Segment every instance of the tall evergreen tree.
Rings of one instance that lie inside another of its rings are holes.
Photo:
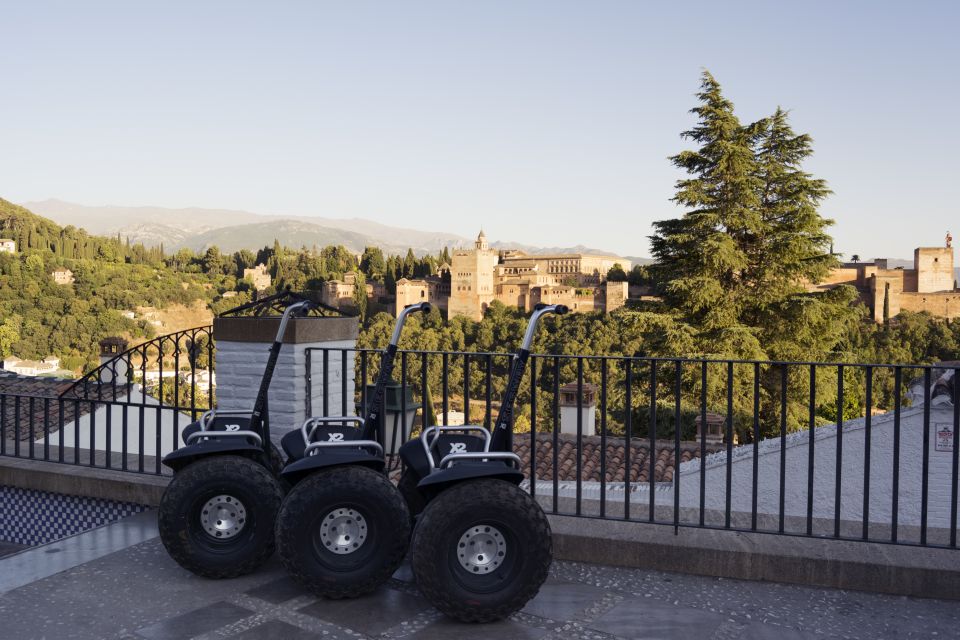
[[[651,239],[657,263],[653,270],[668,306],[695,330],[702,353],[734,356],[819,359],[826,356],[843,341],[846,328],[858,316],[850,307],[854,293],[845,287],[820,294],[807,294],[807,284],[820,281],[836,263],[827,228],[833,222],[820,216],[818,206],[830,192],[825,182],[803,171],[802,164],[812,153],[811,137],[793,132],[783,109],[756,123],[742,126],[716,80],[704,71],[698,105],[692,112],[698,115],[698,124],[682,136],[699,144],[699,149],[681,152],[671,160],[692,176],[678,182],[674,201],[688,210],[679,218],[655,223],[655,234]]]
[[[750,265],[747,250],[761,226],[759,193],[762,185],[752,145],[756,132],[742,125],[734,113],[733,104],[723,96],[720,85],[709,72],[704,71],[698,97],[701,103],[690,111],[698,116],[698,124],[681,135],[699,146],[697,150],[686,150],[671,158],[674,165],[686,171],[691,177],[678,181],[673,201],[687,210],[681,217],[654,223],[655,232],[651,239],[657,281],[662,283],[664,301],[698,330],[702,349],[709,353],[736,353],[740,355],[761,355],[756,335],[738,322],[749,294],[744,277]]]

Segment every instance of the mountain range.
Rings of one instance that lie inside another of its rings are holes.
[[[167,253],[184,247],[198,252],[215,245],[227,253],[243,249],[256,250],[273,243],[275,239],[288,247],[342,245],[359,254],[368,246],[377,246],[389,254],[404,254],[411,248],[418,255],[439,253],[445,247],[451,248],[472,246],[473,239],[450,233],[425,231],[391,226],[361,218],[344,219],[320,217],[267,215],[237,210],[196,208],[169,208],[146,206],[88,206],[55,199],[21,203],[25,208],[65,226],[81,227],[94,234],[113,236],[117,235],[148,246],[163,244]],[[510,242],[495,242],[490,245],[499,249],[519,249],[532,254],[555,253],[611,253],[579,245],[571,247],[540,247]],[[631,258],[636,264],[647,260]]]

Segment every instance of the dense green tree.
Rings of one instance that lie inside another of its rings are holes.
[[[361,258],[359,268],[371,281],[383,282],[384,277],[386,270],[386,263],[383,252],[379,247],[366,247]]]
[[[611,282],[623,282],[628,281],[628,274],[624,270],[620,263],[615,263],[607,272],[606,279]]]

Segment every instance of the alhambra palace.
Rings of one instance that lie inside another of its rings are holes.
[[[628,282],[607,282],[606,274],[617,263],[627,272],[631,267],[630,261],[615,256],[580,254],[531,255],[515,250],[498,251],[490,248],[485,233],[481,231],[472,249],[457,249],[452,252],[450,264],[440,265],[436,274],[422,279],[401,279],[397,281],[395,311],[410,304],[427,301],[446,311],[450,317],[463,316],[479,321],[490,303],[496,300],[506,305],[529,311],[538,303],[563,304],[576,312],[597,311],[610,312],[625,305],[628,295]]]
[[[890,268],[888,259],[876,259],[871,262],[847,262],[836,269],[820,284],[811,286],[810,290],[825,290],[841,285],[855,286],[875,322],[884,322],[885,308],[887,317],[893,318],[902,311],[920,312],[925,311],[933,315],[946,318],[960,317],[960,295],[955,276],[952,237],[948,232],[944,247],[917,247],[914,252],[913,268],[896,267]]]
[[[630,297],[651,299],[647,287],[630,287],[627,282],[612,282],[605,279],[608,272],[616,263],[629,272],[632,262],[616,256],[575,253],[553,254],[530,254],[517,250],[492,250],[482,230],[471,249],[460,248],[452,251],[450,264],[441,264],[434,275],[416,279],[403,278],[397,281],[395,299],[387,295],[383,283],[366,283],[368,299],[386,302],[386,308],[396,313],[410,304],[427,301],[445,311],[449,317],[461,316],[479,321],[493,300],[529,312],[538,303],[567,305],[574,312],[610,312],[625,306]],[[955,276],[952,237],[947,233],[945,246],[915,248],[912,268],[893,265],[894,260],[878,258],[868,262],[854,261],[842,263],[821,282],[807,286],[809,291],[825,291],[841,285],[853,285],[876,323],[895,317],[902,311],[924,312],[950,319],[960,317],[960,293]],[[353,304],[354,274],[348,273],[343,280],[328,281],[324,286],[323,302],[338,308],[348,308]]]

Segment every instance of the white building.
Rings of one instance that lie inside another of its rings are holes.
[[[3,369],[20,375],[32,377],[43,375],[51,375],[59,371],[60,359],[54,356],[49,356],[40,361],[21,359],[13,356],[9,356],[3,360]]]
[[[16,253],[16,243],[14,240],[7,238],[0,238],[0,253]]]

